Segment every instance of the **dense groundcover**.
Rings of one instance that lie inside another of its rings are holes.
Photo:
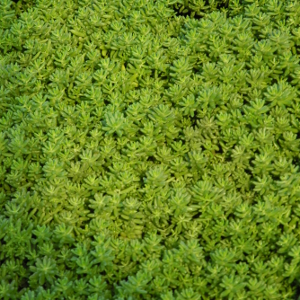
[[[300,280],[300,97],[300,1],[260,0],[233,1],[169,0],[41,0],[16,2],[0,0],[0,299],[68,299],[75,300],[134,299],[188,300],[211,299],[296,299]]]

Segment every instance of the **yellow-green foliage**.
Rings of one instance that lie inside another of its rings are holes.
[[[300,143],[299,66],[300,28],[300,2],[272,0],[219,1],[117,0],[52,0],[20,1],[0,0],[0,299],[65,299],[116,300],[154,299],[169,300],[228,299],[241,300],[296,299],[300,276],[300,176],[299,163]]]

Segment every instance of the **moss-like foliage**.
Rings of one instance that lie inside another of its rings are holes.
[[[272,0],[219,1],[123,0],[54,0],[20,1],[0,0],[0,299],[138,300],[143,299],[180,300],[241,299],[296,299],[300,278],[300,102],[299,94],[300,80],[300,2]]]

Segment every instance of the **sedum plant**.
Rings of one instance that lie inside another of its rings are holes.
[[[207,1],[133,0],[20,1],[0,0],[0,299],[116,299],[159,299],[163,300],[204,299],[297,299],[300,285],[300,198],[299,47],[300,1],[256,0]]]

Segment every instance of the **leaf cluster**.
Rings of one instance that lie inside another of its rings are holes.
[[[219,1],[107,1],[103,0],[23,1],[16,5],[10,0],[2,0],[0,7],[0,299],[244,299],[294,299],[300,282],[300,207],[299,134],[300,130],[299,81],[299,3],[295,1],[229,1],[227,10],[220,10]],[[178,9],[185,14],[184,5],[197,12],[189,16],[177,15]]]

